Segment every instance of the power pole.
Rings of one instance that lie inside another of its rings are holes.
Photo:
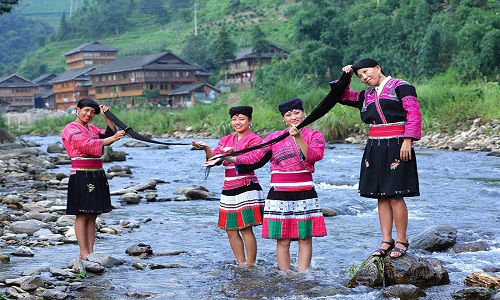
[[[197,11],[198,9],[197,2],[195,2],[194,7],[194,23],[195,37],[197,34]]]
[[[70,14],[69,15],[71,19],[72,14],[72,10],[73,0],[70,0]]]

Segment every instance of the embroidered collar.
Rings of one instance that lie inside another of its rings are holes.
[[[383,89],[385,85],[392,77],[390,76],[386,76],[386,77],[379,86],[375,86],[375,91],[376,91],[378,96],[380,96],[381,92]]]

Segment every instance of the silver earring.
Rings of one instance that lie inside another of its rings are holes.
[[[250,123],[249,126],[250,129],[252,127],[252,123]]]
[[[381,73],[378,74],[380,78],[382,75]]]

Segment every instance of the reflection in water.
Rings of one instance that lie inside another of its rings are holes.
[[[218,201],[168,201],[123,205],[116,196],[112,198],[115,210],[100,217],[108,224],[119,224],[124,220],[140,222],[140,228],[126,229],[119,235],[98,234],[95,251],[126,260],[124,265],[109,269],[105,273],[84,279],[94,285],[79,292],[76,298],[102,299],[146,298],[169,299],[308,299],[325,297],[329,299],[381,299],[381,291],[361,287],[350,290],[344,286],[349,268],[360,264],[381,243],[375,200],[358,197],[357,190],[358,173],[362,150],[356,145],[336,145],[333,149],[326,150],[325,158],[317,164],[314,175],[321,206],[339,211],[339,216],[326,218],[327,237],[313,239],[313,256],[311,269],[305,273],[278,271],[275,257],[275,241],[258,238],[257,267],[243,268],[234,265],[234,257],[228,244],[226,233],[217,227]],[[500,209],[497,202],[500,194],[499,179],[499,158],[487,157],[485,153],[446,152],[416,149],[421,185],[421,196],[407,200],[410,217],[408,235],[415,235],[431,225],[451,225],[457,228],[459,241],[486,240],[491,250],[473,253],[422,253],[410,248],[413,253],[442,260],[450,275],[451,285],[428,289],[426,299],[448,299],[453,285],[462,285],[466,275],[487,266],[500,266],[499,227]],[[205,157],[202,151],[192,151],[187,146],[173,146],[169,149],[119,147],[126,141],[120,141],[112,148],[127,152],[127,161],[106,164],[105,169],[115,164],[131,166],[132,178],[116,177],[110,180],[111,190],[116,190],[154,178],[160,178],[168,183],[157,185],[158,199],[171,199],[177,197],[175,190],[190,185],[201,185],[219,196],[223,178],[223,167],[212,168],[209,178],[204,180],[204,170],[201,165]],[[0,266],[2,274],[16,274],[33,265],[64,267],[78,253],[77,244],[35,249],[35,258],[13,258],[8,266]],[[143,260],[124,254],[128,246],[140,242],[149,244],[157,254],[174,252],[178,255],[159,255]],[[256,172],[264,189],[268,189],[269,171],[268,165]],[[42,144],[41,149],[45,150],[48,143],[60,141],[58,137],[38,138],[29,138]],[[292,264],[296,263],[297,243],[291,242]],[[256,237],[261,237],[261,227],[254,227]],[[144,270],[133,268],[135,262],[145,266]],[[215,146],[218,140],[205,140],[211,147]],[[69,172],[69,166],[62,166],[58,172]]]

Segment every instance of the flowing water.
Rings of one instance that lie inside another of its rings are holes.
[[[380,289],[361,287],[353,289],[346,288],[349,267],[359,266],[380,243],[381,239],[375,200],[360,197],[357,192],[358,173],[362,151],[359,145],[333,144],[325,152],[325,158],[316,164],[314,178],[322,207],[339,210],[341,215],[325,218],[328,236],[313,239],[313,255],[311,269],[305,273],[278,271],[275,256],[275,241],[262,239],[260,226],[254,228],[258,243],[257,266],[249,269],[236,266],[225,232],[217,227],[218,201],[164,201],[126,205],[121,204],[116,195],[111,198],[116,209],[100,217],[108,224],[116,224],[124,220],[140,222],[140,228],[129,230],[120,235],[98,235],[94,251],[126,260],[126,264],[106,270],[104,274],[85,279],[98,282],[101,288],[75,296],[96,299],[127,299],[149,295],[157,299],[382,299]],[[427,299],[450,299],[450,293],[462,286],[466,274],[488,267],[500,269],[500,159],[481,153],[439,151],[416,149],[422,196],[407,199],[410,218],[408,232],[410,237],[433,225],[451,225],[458,229],[458,241],[485,241],[491,250],[456,254],[452,252],[431,253],[415,252],[419,255],[439,259],[449,273],[451,284],[427,289]],[[104,164],[106,169],[115,164],[130,166],[133,177],[116,177],[110,180],[111,191],[116,190],[154,178],[159,178],[167,182],[156,186],[159,200],[176,197],[175,190],[191,185],[202,185],[218,196],[223,181],[223,167],[214,167],[206,180],[203,165],[204,151],[192,151],[190,146],[172,146],[168,149],[158,149],[152,146],[135,148],[123,147],[127,139],[114,144],[113,149],[127,152],[127,161]],[[11,257],[11,263],[1,269],[2,273],[17,274],[30,266],[64,267],[78,254],[78,245],[70,244],[59,246],[34,249],[36,255],[31,258]],[[179,251],[178,255],[153,256],[146,260],[128,256],[124,250],[136,243],[150,244],[155,253]],[[26,139],[38,142],[42,151],[48,144],[60,141],[59,137],[28,137]],[[269,186],[269,168],[268,165],[256,172],[265,191]],[[292,264],[296,264],[297,242],[291,242]],[[134,262],[147,266],[142,270],[132,267]],[[56,172],[69,172],[69,166],[61,166]],[[213,148],[218,140],[205,140]],[[176,268],[156,268],[151,266],[179,266]]]

